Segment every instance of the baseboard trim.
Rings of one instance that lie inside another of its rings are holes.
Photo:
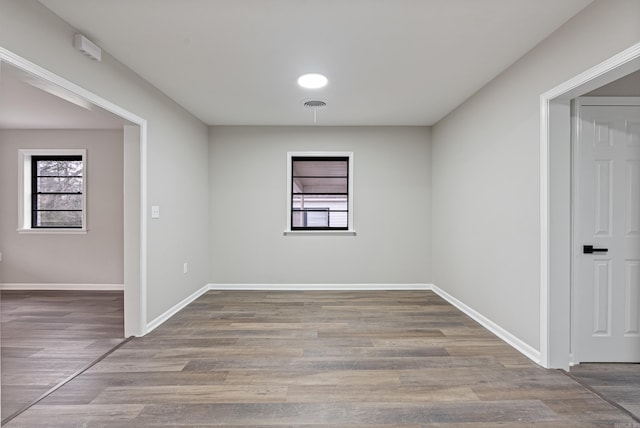
[[[370,291],[415,290],[432,291],[501,339],[535,363],[540,364],[540,352],[524,342],[497,324],[433,284],[423,283],[401,284],[231,284],[209,283],[204,286],[147,324],[146,333],[149,333],[208,291],[228,291],[232,290],[243,291]]]
[[[431,290],[448,302],[467,315],[521,353],[532,361],[537,364],[541,364],[541,352],[532,347],[497,324],[449,294],[433,284]]]
[[[124,291],[124,284],[78,284],[56,283],[0,283],[0,290],[36,291]]]
[[[355,291],[400,290],[430,290],[432,285],[419,283],[405,284],[228,284],[208,283],[209,290],[233,290],[272,291]]]
[[[145,334],[148,334],[187,306],[205,293],[210,289],[208,284],[207,284],[184,299],[157,317],[146,325]]]

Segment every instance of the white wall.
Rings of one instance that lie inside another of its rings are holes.
[[[540,135],[539,98],[541,94],[632,45],[640,40],[640,2],[633,0],[605,1],[597,0],[433,127],[433,275],[435,284],[533,347],[539,349],[540,230],[539,205],[539,153]]]
[[[101,62],[92,61],[75,50],[72,45],[74,29],[35,0],[0,0],[0,46],[82,87],[147,120],[148,128],[148,170],[145,178],[148,186],[148,204],[161,206],[161,219],[149,220],[148,231],[147,321],[152,320],[207,283],[208,269],[208,237],[206,231],[208,220],[207,182],[208,172],[208,127],[104,51]],[[184,261],[189,263],[189,273],[185,276],[182,271]]]
[[[0,221],[0,251],[3,255],[2,266],[3,270],[2,283],[68,284],[123,284],[123,131],[11,130],[0,130]],[[17,233],[18,223],[18,149],[87,149],[87,219],[88,231],[86,235],[32,234],[21,234]]]
[[[219,127],[210,127],[210,198],[211,282],[223,284],[243,283],[248,284],[308,284],[431,283],[430,244],[430,191],[431,187],[430,154],[430,129],[425,127]],[[287,151],[352,151],[354,155],[354,224],[358,236],[283,236],[286,220]]]

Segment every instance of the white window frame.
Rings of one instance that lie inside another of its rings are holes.
[[[347,235],[356,236],[354,224],[354,173],[354,156],[353,152],[324,151],[296,151],[294,152],[287,152],[286,199],[286,225],[284,235]],[[292,167],[292,159],[295,157],[348,157],[348,230],[291,230],[291,219]]]
[[[17,231],[21,234],[87,234],[87,162],[86,149],[20,149],[18,152],[18,226]],[[82,228],[32,228],[31,219],[31,212],[32,208],[31,203],[31,161],[33,156],[81,156],[83,164],[82,215]]]

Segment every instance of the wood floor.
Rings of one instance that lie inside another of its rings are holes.
[[[585,363],[572,367],[570,371],[571,375],[607,399],[617,404],[636,416],[640,421],[640,364],[611,364],[595,363],[583,364]]]
[[[123,292],[23,291],[2,291],[0,295],[1,371],[1,404],[3,420],[32,402],[56,385],[87,365],[112,348],[123,340]]]
[[[631,417],[583,387],[561,371],[541,369],[433,293],[424,291],[364,292],[245,292],[222,291],[207,293],[146,337],[132,339],[100,362],[10,422],[7,427],[162,427],[166,426],[285,427],[532,427],[640,427]]]

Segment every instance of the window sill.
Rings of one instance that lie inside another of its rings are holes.
[[[333,236],[356,236],[356,230],[285,230],[283,233],[284,236],[305,235]]]
[[[61,228],[59,229],[24,229],[20,228],[16,230],[20,234],[87,234],[87,229],[74,229],[76,228],[68,229]]]

